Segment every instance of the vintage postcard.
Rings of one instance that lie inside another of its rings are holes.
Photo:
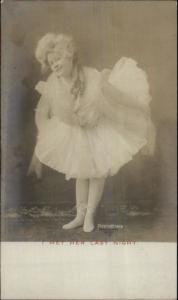
[[[177,76],[176,59],[176,1],[56,1],[6,0],[1,3],[2,14],[1,51],[2,69],[1,73],[2,99],[2,201],[1,241],[2,255],[2,299],[176,299],[175,255],[176,239],[176,124],[177,118],[176,95],[176,80]]]

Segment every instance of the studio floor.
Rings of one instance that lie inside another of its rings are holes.
[[[57,208],[52,209],[48,207],[39,208],[37,207],[26,208],[22,207],[17,209],[9,209],[3,217],[3,241],[27,241],[60,242],[73,241],[77,242],[86,241],[99,241],[140,242],[172,242],[176,241],[176,217],[173,208],[162,213],[156,209],[139,210],[139,207],[134,206],[129,208],[123,206],[118,209],[108,210],[106,214],[104,203],[100,205],[96,219],[96,226],[94,231],[90,233],[83,232],[82,227],[67,231],[62,229],[62,225],[72,220],[75,216],[75,208],[64,210]]]
[[[64,212],[60,211],[58,217],[32,217],[28,216],[14,217],[6,217],[5,224],[6,222],[5,240],[12,241],[51,241],[55,242],[62,241],[110,241],[133,242],[149,242],[153,241],[160,242],[171,242],[176,240],[175,221],[169,216],[156,216],[156,215],[121,217],[117,225],[110,223],[110,225],[102,222],[102,218],[98,218],[98,220],[95,231],[88,233],[83,232],[82,228],[67,231],[62,229],[62,225],[71,220],[74,216],[74,212]]]

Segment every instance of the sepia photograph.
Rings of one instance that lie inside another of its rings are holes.
[[[177,6],[175,1],[79,0],[3,0],[1,4],[1,156],[1,299],[8,300],[26,299],[137,300],[176,300],[176,245],[177,145],[177,109],[176,96],[177,92],[176,19]]]
[[[2,176],[1,180],[2,190],[1,208],[2,212],[2,242],[89,242],[93,241],[97,243],[108,242],[132,243],[139,242],[176,242],[176,119],[177,115],[176,98],[176,3],[172,1],[34,1],[6,0],[1,4],[2,12],[1,54],[2,62],[1,80],[2,84]]]

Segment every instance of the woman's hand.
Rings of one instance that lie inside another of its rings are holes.
[[[98,123],[99,116],[98,112],[95,107],[88,105],[83,109],[79,110],[75,115],[76,118],[80,127],[87,128],[91,128],[95,127]]]

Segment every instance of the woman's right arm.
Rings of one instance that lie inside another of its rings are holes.
[[[46,124],[49,119],[49,105],[43,95],[40,99],[35,110],[35,121],[37,128],[39,134],[39,131],[43,130]],[[32,174],[34,172],[39,180],[42,176],[42,165],[38,158],[37,157],[34,150],[34,152],[28,169],[27,174],[28,175]]]
[[[48,120],[49,120],[49,105],[47,99],[43,96],[42,95],[35,110],[35,121],[38,131],[42,130],[45,126],[46,125]]]
[[[48,119],[49,110],[47,102],[43,96],[42,95],[39,101],[35,110],[35,122],[37,127],[38,133],[44,128],[49,118]],[[28,169],[27,174],[27,175],[31,175],[34,172],[39,180],[42,176],[42,164],[37,157],[34,150]]]

